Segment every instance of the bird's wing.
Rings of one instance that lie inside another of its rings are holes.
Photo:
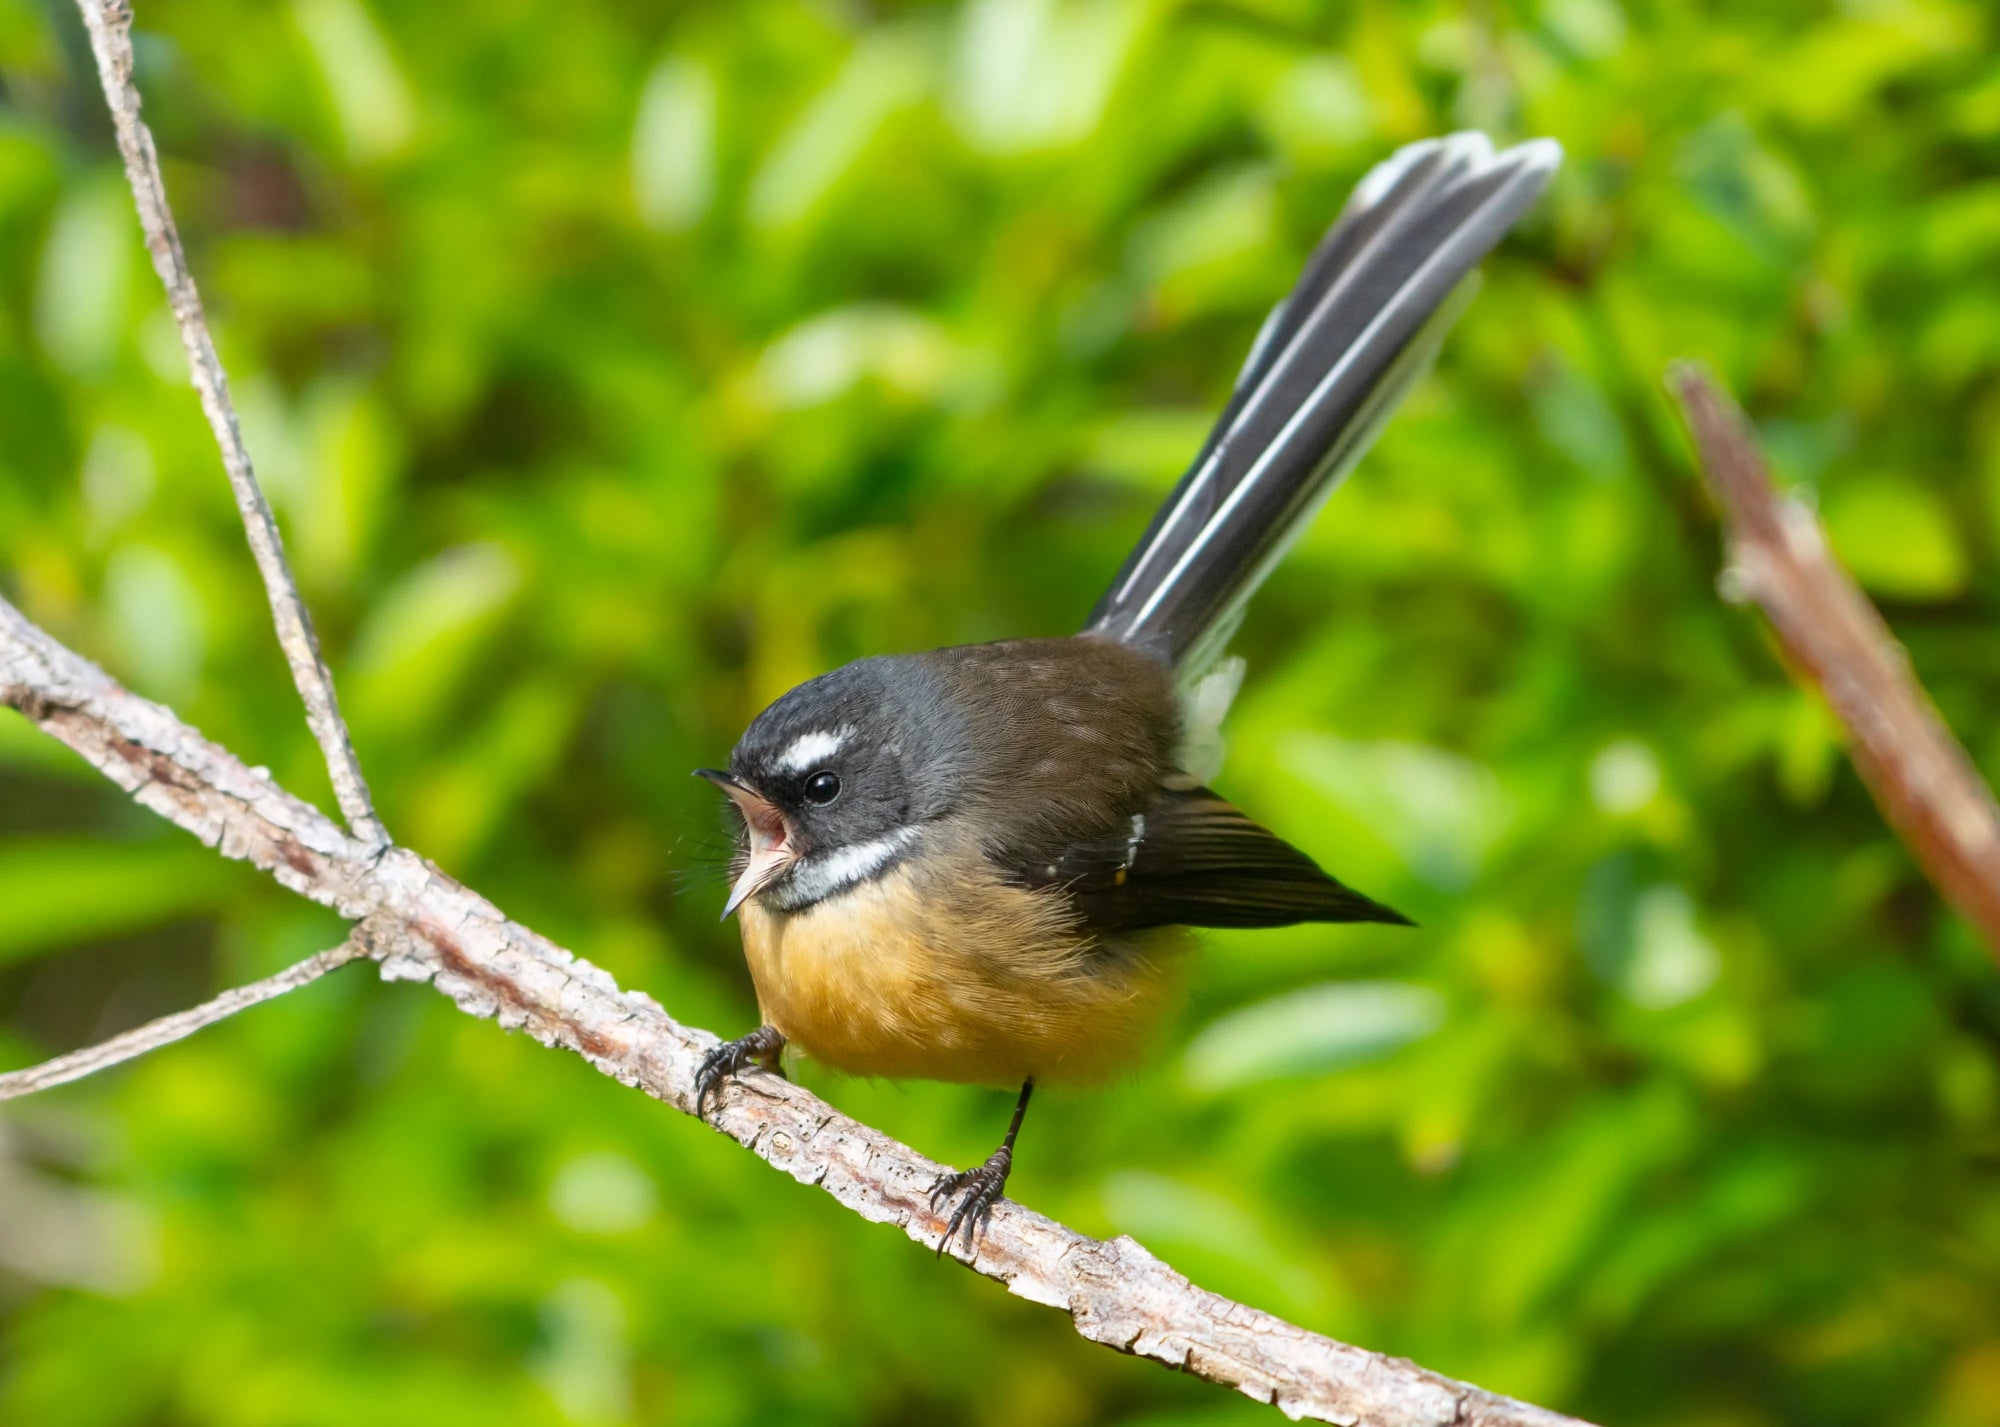
[[[1408,924],[1408,919],[1330,877],[1312,860],[1205,787],[1164,788],[1147,808],[1104,835],[1070,843],[1011,869],[1017,881],[1067,897],[1089,929],[1109,932],[1159,926],[1262,927],[1308,922],[1382,922]]]

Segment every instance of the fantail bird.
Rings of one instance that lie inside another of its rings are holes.
[[[1005,1185],[1021,1121],[1036,1083],[1102,1079],[1130,1062],[1169,1007],[1178,927],[1406,920],[1345,885],[1202,785],[1193,749],[1211,732],[1241,667],[1214,669],[1245,603],[1427,367],[1458,308],[1453,293],[1544,189],[1560,160],[1559,145],[1542,139],[1496,154],[1481,134],[1410,144],[1367,175],[1260,332],[1214,431],[1078,634],[862,659],[791,690],[754,719],[723,770],[699,770],[727,794],[739,818],[731,893],[764,1025],[708,1055],[698,1078],[697,1103],[753,1061],[773,1071],[787,1042],[840,1071],[1021,1087],[1003,1143],[983,1165],[938,1180],[933,1205],[961,1194],[939,1249],[965,1226],[968,1242]]]

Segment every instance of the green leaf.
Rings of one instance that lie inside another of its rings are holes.
[[[656,65],[643,88],[633,134],[631,161],[634,196],[640,215],[650,226],[668,233],[692,228],[706,215],[714,194],[717,93],[714,76],[706,66],[671,55]]]
[[[1345,982],[1314,986],[1240,1009],[1211,1022],[1190,1044],[1183,1058],[1183,1077],[1193,1089],[1214,1093],[1277,1080],[1323,1074],[1383,1058],[1439,1029],[1446,1017],[1445,1002],[1439,993],[1424,987],[1399,982]]]
[[[209,849],[183,839],[128,846],[94,840],[46,838],[0,844],[0,962],[22,959],[78,942],[126,934],[216,909],[234,884],[235,869]]]
[[[1967,578],[1966,558],[1952,517],[1936,490],[1909,480],[1880,476],[1835,485],[1824,494],[1824,519],[1833,548],[1858,581],[1873,591],[1902,598],[1946,598],[1962,592]]]

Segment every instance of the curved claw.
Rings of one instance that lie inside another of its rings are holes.
[[[971,1169],[943,1175],[933,1184],[929,1197],[933,1212],[941,1212],[941,1203],[964,1190],[964,1195],[953,1212],[935,1252],[939,1258],[963,1229],[968,1253],[976,1250],[979,1229],[1001,1197],[1011,1169],[1011,1152],[1003,1146],[982,1164]]]
[[[726,1077],[736,1075],[753,1062],[771,1073],[783,1075],[777,1061],[786,1043],[786,1037],[774,1027],[765,1025],[745,1035],[718,1045],[705,1056],[696,1073],[694,1107],[697,1117],[705,1119],[708,1099]]]

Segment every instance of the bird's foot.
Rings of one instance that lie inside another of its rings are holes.
[[[695,1112],[699,1118],[705,1118],[707,1101],[725,1077],[734,1076],[753,1063],[770,1073],[783,1076],[779,1060],[787,1038],[773,1026],[763,1025],[748,1034],[718,1045],[703,1060],[697,1071],[695,1093]]]
[[[939,1257],[963,1228],[967,1251],[975,1250],[980,1227],[1002,1195],[1012,1166],[1012,1147],[1003,1145],[982,1164],[970,1169],[940,1176],[929,1191],[932,1211],[941,1213],[944,1204],[961,1195],[937,1247]]]

